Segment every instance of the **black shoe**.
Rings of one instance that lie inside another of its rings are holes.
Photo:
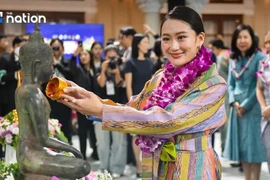
[[[242,165],[239,169],[240,172],[243,172],[244,171]]]
[[[92,159],[98,161],[99,159],[98,154],[94,152],[93,153],[91,156]]]
[[[230,164],[232,168],[233,166],[233,168],[236,167],[241,167],[241,163],[232,163]]]

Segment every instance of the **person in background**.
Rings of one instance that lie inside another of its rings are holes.
[[[133,38],[136,33],[136,30],[131,26],[125,26],[127,27],[122,27],[120,30],[118,40],[119,38],[120,47],[120,51],[122,62],[123,63],[119,66],[122,79],[125,79],[124,70],[126,61],[130,59],[131,55],[132,47],[132,42]],[[128,135],[127,133],[127,143],[128,141],[127,150],[128,148],[127,153],[128,153],[127,158],[127,163],[130,164],[136,164],[136,162],[133,151],[132,142],[132,138],[129,133]],[[126,92],[126,83],[124,80],[123,83],[121,87],[119,89],[121,96],[121,103],[124,104],[128,102],[128,100]],[[125,169],[126,174],[130,173],[131,171],[131,169],[129,165],[127,165]]]
[[[22,38],[24,42],[28,42],[28,41],[30,37],[31,33],[27,33],[23,35]]]
[[[1,101],[5,101],[7,102],[5,106],[6,108],[6,112],[10,113],[9,112],[15,109],[15,91],[18,85],[18,79],[20,75],[19,72],[21,68],[20,66],[19,59],[19,51],[24,42],[22,38],[17,36],[17,37],[14,38],[12,43],[12,47],[14,50],[12,54],[11,53],[10,58],[8,62],[6,70],[7,72],[6,74],[2,76],[1,80],[2,86],[3,84],[6,91],[4,92],[5,96],[5,98],[3,99],[1,99]]]
[[[97,142],[98,152],[100,159],[100,170],[102,171],[107,170],[112,173],[113,179],[119,178],[123,175],[127,160],[127,138],[126,134],[121,133],[117,132],[106,131],[102,130],[102,125],[99,123],[95,123],[95,130],[97,138]],[[106,99],[110,99],[116,102],[120,101],[119,87],[121,87],[123,80],[120,73],[119,64],[120,58],[118,55],[118,50],[116,46],[112,45],[109,45],[105,47],[104,53],[105,55],[105,60],[102,64],[101,69],[98,70],[97,81],[100,87],[99,91],[100,97]]]
[[[243,167],[246,180],[258,180],[260,177],[261,163],[266,161],[266,153],[261,138],[261,128],[260,124],[261,120],[261,110],[256,97],[256,84],[257,82],[256,73],[259,67],[260,61],[266,57],[262,53],[257,50],[258,45],[256,41],[253,29],[248,25],[239,25],[233,33],[231,46],[232,48],[232,54],[229,66],[228,85],[229,102],[232,107],[230,112],[227,135],[223,156],[231,160],[241,162]]]
[[[91,92],[96,92],[96,68],[95,68],[93,55],[88,51],[84,49],[83,48],[82,44],[79,44],[71,59],[69,64],[69,68],[73,78],[74,82]],[[78,132],[80,144],[80,150],[86,161],[87,157],[87,153],[86,155],[87,145],[87,137],[89,137],[90,141],[90,145],[93,150],[93,152],[91,156],[94,160],[98,160],[99,159],[97,151],[95,130],[94,127],[93,122],[87,120],[85,116],[80,113],[77,113],[78,123]],[[79,65],[77,65],[77,56],[79,56]]]
[[[132,96],[140,93],[144,87],[144,84],[151,79],[153,70],[153,64],[151,60],[145,57],[145,56],[148,51],[150,47],[148,36],[147,36],[143,34],[135,34],[132,43],[132,48],[131,59],[129,59],[126,63],[124,70],[125,74],[126,88],[126,93],[129,100]],[[142,167],[140,158],[140,154],[141,152],[139,147],[135,145],[136,136],[134,136],[132,140],[133,142],[133,149],[136,160],[137,172],[137,178],[141,178]]]
[[[155,72],[164,67],[164,66],[167,62],[168,61],[166,57],[164,57],[161,47],[161,39],[157,39],[155,42],[153,50],[155,54],[157,57],[157,59],[154,65],[153,70],[153,74],[155,74]]]
[[[125,27],[124,27],[120,29],[120,33],[119,38],[120,44],[125,50],[122,57],[123,61],[126,62],[126,60],[130,59],[131,55],[131,51],[132,51],[131,47],[133,38],[136,33],[135,29],[133,27],[129,26]]]
[[[69,60],[67,60],[64,56],[64,48],[63,41],[58,38],[54,38],[50,43],[51,48],[52,47],[54,58],[54,76],[67,79],[69,80],[73,80],[73,78],[69,68]],[[71,109],[67,107],[64,106],[56,101],[52,101],[49,97],[48,99],[51,106],[51,118],[58,119],[61,124],[62,124],[62,128],[61,128],[69,143],[72,144],[72,130],[71,113]],[[46,84],[44,85],[44,89],[45,91]]]
[[[100,68],[103,61],[102,57],[101,57],[103,50],[103,45],[99,42],[94,42],[91,47],[91,53],[93,54],[93,58],[95,67],[95,69],[99,69]]]
[[[264,39],[264,42],[267,53],[267,57],[260,63],[260,66],[258,74],[257,89],[256,94],[257,92],[257,98],[261,108],[262,112],[262,121],[261,125],[262,131],[262,137],[263,143],[267,153],[268,169],[270,174],[270,140],[269,142],[270,136],[270,88],[269,84],[270,80],[270,70],[269,66],[270,62],[270,30],[266,35]]]
[[[225,79],[227,82],[228,77],[229,61],[229,54],[227,55],[222,51],[227,51],[228,50],[224,49],[224,45],[223,41],[219,39],[215,39],[210,42],[212,50],[212,51],[216,57],[217,70],[218,70],[219,75]],[[222,153],[223,153],[225,145],[226,140],[227,128],[227,120],[221,128],[220,127],[221,137],[221,145]],[[225,105],[227,117],[229,117],[229,112],[230,106],[228,100],[228,95],[226,95],[226,100]],[[212,144],[214,148],[214,140],[215,134],[213,134],[212,140]]]
[[[265,37],[264,41],[264,45],[266,50],[266,54],[270,54],[270,31],[268,31]]]
[[[7,105],[8,102],[7,102],[5,86],[4,87],[5,83],[3,82],[2,81],[2,77],[7,74],[7,71],[8,61],[10,57],[10,55],[7,51],[7,50],[9,43],[6,35],[0,33],[0,117],[1,117],[5,116],[8,112]],[[2,145],[0,145],[0,158],[4,157],[4,152],[2,149]]]

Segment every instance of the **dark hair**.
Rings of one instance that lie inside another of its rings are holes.
[[[4,34],[0,33],[0,40],[4,38],[6,38],[8,37]]]
[[[242,30],[246,30],[248,31],[250,35],[252,40],[252,44],[249,50],[247,50],[246,55],[246,56],[250,56],[255,53],[258,48],[258,41],[257,43],[256,38],[253,30],[249,25],[241,24],[240,26],[239,24],[233,34],[232,39],[231,45],[232,53],[231,57],[232,59],[236,59],[240,56],[242,56],[240,51],[237,47],[237,40],[239,35]]]
[[[161,41],[160,37],[159,39],[156,40],[154,45],[153,50],[156,55],[158,58],[162,56]]]
[[[184,6],[177,6],[166,15],[164,20],[162,21],[160,31],[161,32],[162,27],[165,21],[169,19],[171,19],[180,20],[185,22],[189,24],[190,26],[196,33],[198,36],[201,32],[205,33],[204,28],[202,20],[199,14],[194,10],[188,7]],[[161,35],[163,34],[161,33],[160,33]]]
[[[120,33],[126,36],[130,36],[129,35],[133,36],[137,33],[136,32],[134,28],[130,26],[125,26],[127,27],[123,27],[120,29]]]
[[[111,44],[107,46],[106,46],[104,50],[104,54],[106,57],[106,54],[110,51],[114,51],[118,54],[119,53],[118,49],[115,45]]]
[[[148,38],[148,36],[144,34],[135,34],[132,41],[132,49],[131,56],[132,58],[137,59],[139,55],[139,50],[138,46],[139,44],[142,40],[143,39],[146,37]]]
[[[17,43],[18,44],[24,41],[23,40],[21,37],[17,36],[13,39],[12,44],[13,49]]]
[[[63,49],[64,49],[64,45],[62,40],[58,38],[55,38],[51,40],[50,45],[51,47],[53,43],[58,41]]]
[[[224,49],[224,44],[222,40],[218,39],[215,39],[211,41],[208,43],[215,47],[220,49]]]
[[[100,45],[102,48],[103,50],[103,44],[102,46],[101,42],[97,42],[97,41],[93,43],[91,47],[91,53],[93,49],[96,45]]]
[[[113,44],[115,44],[113,43],[117,40],[114,38],[109,38],[107,41],[106,46]]]
[[[96,73],[96,69],[94,63],[93,55],[90,51],[86,50],[84,51],[87,51],[89,53],[90,59],[90,69],[92,69],[94,74]],[[81,63],[80,54],[79,57],[79,62],[81,67],[86,71],[85,65]]]

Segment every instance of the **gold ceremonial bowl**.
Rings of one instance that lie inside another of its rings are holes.
[[[60,78],[56,77],[55,77],[51,79],[48,83],[46,87],[46,95],[53,100],[57,100],[60,99],[60,96],[65,93],[64,92],[63,90],[67,87],[68,87],[68,85],[66,81]]]

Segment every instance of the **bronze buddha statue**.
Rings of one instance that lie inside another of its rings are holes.
[[[41,85],[49,81],[53,73],[53,52],[50,46],[44,43],[43,37],[40,32],[38,25],[35,25],[35,30],[31,35],[29,41],[20,48],[20,56],[19,60],[22,68],[22,84],[17,89],[15,95],[15,101],[19,119],[19,140],[17,148],[17,159],[21,173],[23,174],[25,180],[51,180],[52,175],[62,179],[68,179],[72,180],[86,176],[90,173],[90,164],[83,160],[82,154],[75,148],[63,142],[49,137],[48,134],[48,121],[51,109],[46,97],[41,90]],[[46,148],[51,148],[60,151],[70,152],[74,154],[75,157],[70,157],[58,154],[54,155]]]

